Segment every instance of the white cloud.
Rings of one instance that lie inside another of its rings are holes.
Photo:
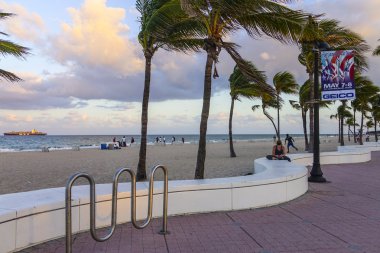
[[[271,56],[266,52],[264,52],[260,54],[261,59],[266,60],[270,60],[271,58]]]
[[[11,17],[2,22],[4,25],[4,30],[13,37],[26,41],[31,42],[35,42],[40,41],[43,34],[44,34],[45,28],[43,20],[40,15],[30,12],[26,8],[19,4],[13,3],[9,3],[5,1],[0,1],[1,11],[12,13],[18,16]]]
[[[52,37],[52,41],[51,54],[60,62],[65,64],[74,62],[74,66],[81,65],[112,69],[115,74],[124,75],[135,74],[144,70],[144,61],[138,53],[138,47],[135,42],[131,41],[127,35],[130,28],[122,22],[125,17],[125,10],[121,8],[111,8],[106,5],[106,0],[86,0],[80,9],[69,8],[68,11],[72,20],[72,24],[63,23],[61,27],[62,31],[59,35]]]

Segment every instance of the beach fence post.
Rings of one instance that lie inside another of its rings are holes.
[[[137,223],[136,218],[136,177],[134,171],[128,168],[121,168],[117,170],[113,177],[112,190],[112,209],[111,224],[106,235],[103,237],[99,237],[96,232],[96,205],[95,182],[92,176],[86,173],[79,172],[71,176],[66,184],[65,199],[66,238],[66,253],[72,253],[72,208],[71,204],[72,198],[72,189],[74,182],[80,178],[84,178],[88,180],[90,185],[90,231],[93,239],[99,242],[103,242],[111,238],[115,230],[117,221],[117,198],[119,179],[122,173],[127,172],[131,178],[131,221],[134,227],[138,229],[142,229],[148,226],[152,218],[153,200],[154,174],[158,169],[162,169],[164,174],[163,211],[163,219],[162,228],[158,233],[163,235],[168,234],[167,225],[168,194],[168,177],[167,168],[161,165],[157,165],[152,168],[149,183],[148,208],[148,214],[146,219],[140,224]]]

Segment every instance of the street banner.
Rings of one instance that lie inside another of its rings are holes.
[[[322,95],[322,100],[351,100],[355,99],[354,69],[354,54],[353,50],[341,50],[337,51],[321,51],[321,60],[322,70],[321,75]]]

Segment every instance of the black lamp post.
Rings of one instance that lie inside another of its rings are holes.
[[[324,42],[316,42],[313,50],[314,52],[314,103],[313,101],[314,109],[314,134],[313,139],[314,143],[313,144],[313,163],[309,178],[308,179],[309,182],[315,182],[322,183],[327,182],[323,175],[320,164],[320,160],[319,127],[319,104],[320,100],[319,89],[319,50],[329,50],[329,45]]]

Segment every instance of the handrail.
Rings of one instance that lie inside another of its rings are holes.
[[[108,234],[103,237],[99,237],[96,233],[96,219],[95,182],[93,177],[86,173],[76,173],[70,177],[66,185],[65,199],[66,211],[66,253],[72,253],[72,210],[71,206],[72,192],[72,187],[76,180],[80,178],[84,178],[88,180],[90,184],[90,229],[92,238],[99,242],[103,242],[109,239],[114,233],[117,221],[117,199],[119,179],[122,173],[127,172],[130,174],[131,180],[131,220],[134,227],[138,229],[144,229],[150,222],[152,217],[153,199],[154,173],[160,168],[164,171],[164,185],[163,208],[163,222],[161,231],[159,233],[164,235],[169,233],[167,230],[167,218],[168,196],[168,179],[166,166],[158,165],[153,167],[151,171],[149,184],[148,205],[148,215],[144,222],[140,226],[136,220],[136,177],[134,171],[128,168],[121,168],[117,170],[113,177],[112,190],[112,208],[111,223]]]

